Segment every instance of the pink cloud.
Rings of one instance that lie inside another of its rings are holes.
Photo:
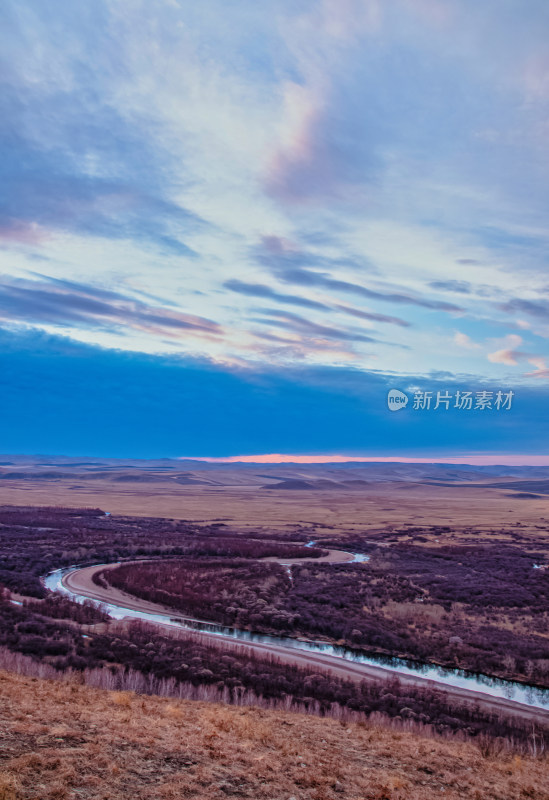
[[[11,220],[7,223],[0,226],[0,242],[23,244],[36,246],[44,243],[50,236],[49,232],[34,222],[30,223],[22,220]]]
[[[264,184],[267,192],[284,202],[300,204],[349,193],[354,185],[353,179],[343,174],[349,168],[337,142],[332,141],[330,130],[336,126],[341,113],[336,110],[339,93],[337,86],[338,76],[352,68],[349,59],[350,50],[365,44],[368,37],[377,34],[383,21],[383,0],[318,0],[310,12],[288,18],[283,34],[287,47],[294,52],[299,69],[300,80],[286,82],[282,88],[282,105],[276,143],[265,161]]]
[[[525,377],[533,377],[539,379],[549,380],[549,368],[538,370],[532,371],[534,372],[525,373]]]
[[[546,358],[540,355],[511,349],[503,349],[492,353],[488,354],[488,360],[493,363],[501,363],[510,366],[515,366],[520,362],[526,361],[536,367],[535,371],[525,373],[525,377],[531,377],[544,379],[549,377],[549,368],[547,367]],[[521,344],[522,340],[520,336],[512,335],[507,339],[513,339],[517,342]]]
[[[456,331],[454,337],[454,342],[459,346],[466,349],[478,349],[482,346],[472,340],[468,335],[459,331]]]
[[[527,360],[532,365],[537,368],[533,371],[525,374],[525,376],[529,377],[533,377],[537,379],[549,379],[549,369],[547,365],[546,359],[541,357],[532,357]]]
[[[307,87],[289,81],[284,88],[283,97],[282,128],[278,143],[268,161],[265,173],[265,185],[268,192],[281,200],[292,202],[302,202],[319,193],[323,193],[332,182],[330,160],[325,152],[320,158],[319,131],[323,115],[323,103],[318,94]]]
[[[289,240],[275,235],[262,235],[261,240],[262,248],[272,255],[281,255],[287,253],[295,252],[299,249]]]
[[[488,354],[488,360],[493,363],[498,363],[505,364],[509,366],[514,366],[518,364],[517,358],[519,358],[521,354],[517,351],[509,349],[504,349]]]

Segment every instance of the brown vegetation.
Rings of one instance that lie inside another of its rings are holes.
[[[351,724],[281,712],[135,695],[129,692],[114,693],[77,685],[33,679],[0,672],[0,799],[5,800],[175,800],[210,800],[227,797],[273,800],[433,800],[437,798],[483,800],[549,800],[549,775],[546,758],[520,757],[465,743],[436,741],[401,730],[391,730],[375,724]]]

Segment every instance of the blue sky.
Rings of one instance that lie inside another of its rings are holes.
[[[7,1],[1,11],[0,171],[0,310],[5,416],[0,425],[5,451],[150,455],[228,455],[271,452],[423,453],[428,452],[542,452],[549,371],[549,275],[547,270],[549,185],[549,4],[540,0],[314,0],[115,2]],[[517,403],[507,418],[449,415],[389,414],[383,400],[388,388],[515,389]],[[131,393],[116,387],[115,374],[127,372]],[[123,403],[135,403],[124,422]],[[87,367],[95,377],[85,392]]]

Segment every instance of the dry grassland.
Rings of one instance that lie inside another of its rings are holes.
[[[431,800],[435,798],[483,800],[549,800],[549,774],[547,758],[531,759],[505,754],[487,757],[471,744],[437,741],[373,726],[356,725],[295,714],[108,692],[74,684],[33,679],[0,671],[0,800],[180,800],[210,800],[227,797],[278,800]]]
[[[167,479],[154,485],[127,482],[122,487],[114,481],[98,480],[76,487],[69,480],[35,481],[2,480],[0,501],[4,504],[23,505],[59,505],[73,507],[99,507],[112,513],[140,516],[158,516],[196,521],[221,520],[238,527],[242,531],[268,526],[270,530],[292,529],[297,522],[326,527],[326,532],[379,530],[407,525],[451,525],[455,528],[496,529],[520,524],[525,532],[549,524],[549,496],[525,499],[515,497],[503,489],[429,485],[401,482],[376,483],[356,491],[313,491],[269,490],[257,485],[180,486]]]

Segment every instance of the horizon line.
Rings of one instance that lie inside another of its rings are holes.
[[[489,454],[472,454],[461,456],[452,456],[442,457],[438,456],[424,457],[394,456],[353,456],[337,454],[320,455],[276,454],[278,453],[219,457],[203,456],[181,456],[176,460],[184,460],[202,461],[208,463],[220,463],[295,464],[366,463],[401,463],[412,464],[416,463],[433,464],[458,464],[484,466],[549,466],[549,455]]]

